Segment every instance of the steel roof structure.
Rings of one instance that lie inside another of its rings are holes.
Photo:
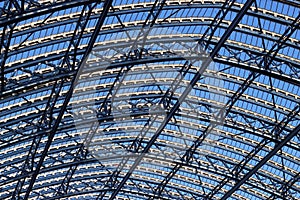
[[[0,2],[0,84],[0,199],[213,199],[300,199],[300,2],[292,0],[74,0],[50,0],[5,0]]]

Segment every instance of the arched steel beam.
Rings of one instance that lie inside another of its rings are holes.
[[[266,13],[259,11],[261,10],[249,10],[247,14],[254,17],[258,17],[266,20],[271,21],[285,25],[289,25],[290,23],[291,22],[281,18],[277,18],[273,15],[275,17],[270,16],[270,14],[264,14]],[[114,12],[110,12],[108,13],[108,17],[110,16],[114,16],[126,14],[131,14],[137,12],[146,12],[146,13],[150,11],[151,7],[141,7],[137,8],[131,9],[126,9],[122,10],[120,9]],[[220,8],[223,6],[220,4],[216,4],[216,2],[212,3],[214,4],[200,4],[192,3],[187,7],[190,8]],[[187,5],[166,5],[163,10],[172,10],[185,9]],[[237,13],[240,11],[240,7],[236,6],[235,6],[231,8],[231,11],[233,11]],[[45,28],[50,28],[56,25],[57,24],[47,24]],[[27,33],[29,32],[23,32],[19,35],[23,35]],[[99,17],[100,16],[92,16],[92,19]],[[89,3],[95,2],[90,0],[91,1],[84,1],[87,2],[91,2]],[[60,21],[58,25],[60,25],[60,23],[64,23],[65,21],[61,22]],[[32,31],[36,31],[33,27]],[[71,19],[70,23],[74,22]],[[14,34],[19,34],[18,32]],[[30,31],[32,30],[27,30]]]
[[[17,69],[21,67],[23,67],[25,68],[38,63],[58,59],[62,56],[60,55],[55,55],[51,56],[47,57],[49,58],[44,58],[38,59],[35,61],[31,61],[25,62],[24,64],[20,64],[16,67],[18,68],[11,68],[13,69]],[[249,49],[239,47],[233,46],[235,45],[226,44],[225,47],[227,47],[231,49],[242,50],[246,50],[254,54],[255,55],[259,55],[258,52],[252,51]],[[273,72],[274,71],[273,76],[274,76],[277,78],[278,78],[278,74],[277,76],[274,70],[266,69],[259,71],[259,69],[257,70],[263,74],[269,74]],[[214,59],[216,62],[220,60],[223,63],[228,62],[228,65],[231,61],[233,66],[235,63],[232,61],[223,60],[225,59],[223,58],[216,58]],[[273,59],[279,62],[287,62],[287,60],[282,58],[275,58]],[[285,79],[285,80],[291,83],[297,83],[297,79],[290,80],[286,78]],[[6,88],[9,90],[4,92],[3,93],[2,99],[5,95],[6,94],[10,92],[8,91],[13,89],[14,88],[8,89],[10,88]],[[77,55],[81,55],[81,53],[85,50],[80,50]],[[44,83],[47,77],[43,77],[43,79],[40,78]],[[37,83],[37,80],[33,80],[30,82],[34,82],[32,84]],[[215,45],[215,42],[211,41],[208,42]],[[49,75],[49,78],[53,79],[54,77],[51,75]],[[24,87],[25,84],[22,86],[16,86],[25,89]],[[248,66],[244,66],[248,68],[252,68],[254,67]],[[27,87],[31,84],[29,83],[26,83]],[[123,67],[125,63],[118,63],[121,64]],[[278,79],[282,79],[283,78],[282,76]],[[25,83],[25,82],[26,80],[21,81]],[[241,65],[243,66],[242,62]],[[112,66],[114,65],[113,63]],[[300,81],[299,84],[300,86]],[[40,82],[39,85],[41,84]]]
[[[64,165],[59,165],[62,167],[57,166],[52,168],[53,167],[45,169],[46,170],[49,172],[50,171],[55,171],[55,168],[59,169],[63,168]],[[45,186],[43,183],[43,188]],[[71,164],[72,166],[72,163],[68,163]],[[59,150],[58,149],[58,151],[59,151]],[[41,173],[42,173],[42,172],[41,171]],[[87,178],[87,177],[86,176],[86,178]]]
[[[42,173],[48,171],[48,172],[53,171],[55,171],[55,169],[59,169],[64,168],[67,166],[64,164],[62,164],[60,165],[48,168],[46,168],[40,172]],[[89,162],[87,159],[86,161],[84,160],[80,161],[78,161],[78,162],[83,164]],[[220,172],[213,171],[215,172],[212,173],[222,174],[223,177],[225,175]],[[75,163],[69,163],[66,165],[72,165]],[[195,166],[190,166],[193,168],[198,168]],[[58,149],[57,151],[59,152],[62,151]],[[204,166],[204,168],[202,167],[206,172],[208,169],[206,171]],[[96,159],[95,161],[97,161]],[[211,171],[210,169],[209,171]],[[76,150],[76,147],[75,148]],[[44,171],[45,170],[47,171]]]
[[[34,104],[31,106],[37,106],[39,104]],[[12,124],[10,123],[6,124],[2,124],[5,125],[7,126],[8,124]],[[14,112],[12,111],[14,110],[10,111],[10,112]],[[4,111],[3,113],[5,113]],[[246,99],[246,101],[247,101],[247,100]],[[267,108],[267,107],[266,106],[266,108]],[[13,123],[13,122],[12,121],[12,123]]]
[[[39,64],[37,63],[42,62],[58,59],[62,56],[58,55],[54,55],[52,56],[47,57],[49,58],[44,58],[38,59],[35,61],[30,61],[23,63],[25,64],[20,64],[17,66],[18,67],[13,69],[17,69],[21,67],[26,67],[24,68],[31,66],[29,65]],[[255,52],[248,49],[232,46],[229,44],[224,45],[229,48],[240,50],[246,50],[256,55],[259,52]],[[284,62],[287,60],[283,59],[277,59],[277,58],[275,59],[279,61],[277,62]],[[26,83],[26,88],[27,86],[28,88],[30,84],[25,82],[27,80],[23,80],[24,84]],[[223,62],[225,62],[221,60],[225,60],[223,58],[216,58],[216,62],[219,59]],[[78,55],[82,55],[80,54],[84,51],[82,50],[80,51],[78,51]],[[288,81],[293,82],[297,83],[297,80],[290,80]],[[35,83],[37,83],[37,81],[35,78],[33,81],[33,85]],[[264,71],[266,71],[265,69],[261,71],[263,72],[261,73],[269,73]],[[45,82],[46,77],[43,77],[42,81]],[[4,94],[2,95],[7,94],[8,91],[2,93]],[[210,43],[214,44],[216,43],[211,41]],[[48,77],[51,78],[55,78],[52,76]],[[17,86],[20,87],[25,87],[25,86]],[[12,89],[13,88],[9,89],[12,90]],[[248,67],[250,66],[245,66]],[[40,82],[39,85],[41,84]],[[280,79],[282,79],[281,77]],[[3,96],[2,97],[3,99]]]
[[[70,129],[71,131],[72,127],[71,124],[69,128],[68,128],[64,126],[61,131],[67,130],[66,131]],[[234,128],[234,125],[232,125],[225,123],[224,126],[232,128]],[[110,119],[110,118],[103,118],[105,119],[100,119],[98,120],[109,121]],[[268,138],[268,140],[272,140],[273,142],[278,142],[279,141],[274,138],[274,141],[271,139],[273,138]],[[209,122],[209,120],[205,118],[204,118],[200,120],[205,121]],[[16,161],[12,161],[8,164],[12,164],[17,162]],[[255,134],[260,137],[265,137],[259,134]],[[11,146],[13,144],[7,144],[9,145],[5,145],[7,146]],[[3,167],[7,165],[2,165]],[[242,126],[241,129],[242,130],[243,130]],[[88,120],[87,123],[89,123]],[[138,113],[137,116],[139,115]],[[33,137],[32,135],[31,138]],[[106,122],[108,123],[110,122]],[[16,142],[18,142],[17,140]]]
[[[23,107],[26,111],[26,107],[28,108],[40,105],[43,103],[45,103],[46,100],[42,101],[40,101],[36,103],[30,104],[27,105],[29,106],[25,106]],[[15,107],[14,109],[10,108],[12,109],[5,111],[3,111],[3,115],[7,115],[12,113],[17,110],[19,110],[19,108]],[[255,102],[250,101],[252,100],[243,99],[243,101],[250,102],[252,102],[252,103],[266,108],[270,108],[269,106],[265,106],[265,104],[262,104]],[[3,126],[0,126],[1,127],[9,126],[7,125],[10,124],[15,123],[18,121],[12,121],[9,123],[4,123]],[[280,113],[286,113],[280,110],[277,111]],[[100,91],[105,91],[106,89],[102,90]],[[254,118],[252,117],[249,115],[250,117],[254,119],[255,117]],[[62,98],[63,98],[63,96],[59,97]],[[18,119],[21,120],[22,120],[22,118]]]
[[[272,55],[271,59],[267,60],[265,63],[265,68],[268,69],[271,64],[273,59],[284,44],[284,43],[286,40],[288,38],[293,34],[297,27],[297,23],[299,19],[300,14],[296,19],[291,27],[286,30],[279,40],[279,42],[272,46],[271,50],[267,53]],[[249,162],[253,156],[254,155],[258,153],[268,142],[267,140],[263,140],[258,146],[258,147],[254,149],[255,151],[250,153],[249,156],[246,157],[245,162]],[[249,76],[248,80],[245,82],[248,86],[249,85],[253,82],[256,77],[255,72],[254,72]],[[240,96],[241,94],[238,89],[235,95],[236,101]],[[217,186],[218,188],[222,187],[225,183],[226,182],[221,182],[223,183]],[[227,114],[231,108],[232,110],[233,104],[231,104],[227,111]],[[278,125],[275,126],[273,130],[277,131],[276,130],[275,127],[280,126],[281,123],[282,125],[282,122],[279,122]],[[277,133],[275,132],[276,135],[278,135],[281,133]],[[295,117],[292,113],[292,118]],[[260,64],[263,64],[263,62],[260,62]],[[288,119],[288,121],[292,120],[290,119]],[[288,123],[288,122],[284,122],[284,123]],[[251,79],[250,80],[249,78],[251,77]],[[289,114],[288,117],[290,117]],[[213,195],[213,194],[214,193],[210,194]],[[300,111],[296,112],[297,113]]]
[[[100,162],[95,159],[91,159],[93,160],[87,159],[89,160],[83,160],[74,162],[74,163],[72,162],[64,164],[56,165],[58,166],[53,166],[49,168],[45,168],[41,170],[41,173],[53,171],[64,168],[68,168],[69,165],[74,165],[75,163],[82,164],[93,162],[95,162],[99,163]],[[212,171],[202,166],[202,168],[200,165],[201,170],[210,171],[210,172],[218,174],[223,176],[226,174],[224,174],[220,171]],[[72,149],[75,149],[79,147],[74,146],[76,147],[69,147],[67,148],[70,149],[65,151],[69,151]],[[227,164],[231,165],[235,163],[234,162],[230,163],[232,161],[226,160],[223,161],[226,162],[230,162]],[[63,149],[57,149],[56,152],[60,152],[64,151]],[[190,167],[195,168],[196,170],[197,166],[191,165]],[[263,191],[263,188],[259,188],[262,189]],[[233,177],[232,177],[233,179],[235,178]],[[106,158],[109,159],[111,158]],[[173,163],[173,160],[172,161]]]
[[[70,183],[78,182],[82,181],[86,181],[90,179],[94,179],[94,180],[98,178],[107,178],[108,176],[108,174],[103,174],[101,175],[93,175],[85,177],[79,177],[73,178],[71,182]],[[60,181],[54,181],[50,183],[43,184],[35,188],[37,190],[51,186],[59,185],[60,183]],[[72,193],[58,193],[58,195],[52,196],[53,197],[48,199],[59,199],[70,195],[72,196],[76,194],[76,192],[74,193],[70,192]],[[148,183],[152,185],[155,184],[159,183],[157,182],[140,178],[131,178],[131,180],[136,181]],[[189,192],[189,190],[182,188],[181,188],[178,186],[169,186],[169,189],[176,190],[187,193]],[[134,186],[130,189],[134,191],[134,189],[137,191],[141,189],[138,187],[134,187]],[[153,197],[152,193],[151,195],[151,191],[149,188],[149,191],[145,191],[149,193],[149,197]],[[97,189],[100,191],[104,191],[108,189],[106,188]],[[200,195],[194,191],[192,192],[190,192],[194,195]],[[104,183],[98,182],[97,185],[99,185],[99,186]],[[3,196],[4,199],[10,196],[8,196],[7,194],[7,196]],[[90,190],[87,190],[87,192],[90,192]],[[112,190],[114,189],[108,188]],[[75,166],[76,164],[72,165]],[[45,181],[47,178],[46,176]]]
[[[279,41],[273,45],[268,53],[267,61],[261,60],[258,65],[265,64],[264,68],[268,69],[272,63],[273,59],[277,54],[288,38],[294,33],[297,28],[300,15],[294,21],[292,26],[287,29],[281,37]],[[244,92],[256,78],[259,74],[252,72],[243,84],[239,88],[236,92],[231,98],[224,108],[225,112],[221,112],[217,113],[222,117],[226,117],[229,114],[235,103],[240,97]],[[195,142],[187,152],[181,159],[184,160],[188,160],[192,157],[193,153],[203,141],[208,133],[214,128],[215,124],[210,124],[204,132],[202,136],[198,138]],[[160,187],[156,189],[158,197],[164,189],[165,186],[171,179],[180,168],[180,165],[175,167],[161,183]],[[261,144],[250,153],[250,157],[246,156],[243,162],[243,166],[250,161],[254,155],[256,155],[268,142],[268,140],[263,140]],[[224,181],[215,188],[221,188],[228,182]],[[272,132],[276,131],[275,126]],[[213,192],[215,192],[219,189],[214,189]],[[270,55],[272,59],[268,59]],[[281,122],[277,125],[280,126]],[[289,122],[292,119],[288,119]],[[213,193],[212,193],[208,195],[213,195]],[[212,198],[207,196],[206,198]]]
[[[260,151],[270,142],[267,138],[265,138],[247,155],[246,155],[244,159],[234,167],[233,172],[235,172],[237,174],[242,171],[242,167],[240,166],[244,166]],[[283,131],[282,127],[285,127],[300,111],[300,106],[296,106],[293,111],[286,116],[282,121],[278,122],[279,123],[275,125],[272,132],[279,132],[275,134],[281,135],[279,134]],[[229,180],[225,178],[204,198],[212,198],[214,194],[215,194],[225,185],[229,182]],[[277,144],[280,142],[276,142]],[[281,170],[283,169],[278,169]]]
[[[105,30],[101,31],[101,36],[103,33],[103,35],[111,33],[114,33],[122,31],[123,31],[133,30],[139,27],[128,27],[126,28],[109,30]],[[237,28],[236,31],[239,32],[244,32],[250,35],[257,36],[258,36],[258,33],[254,32],[247,32],[247,30],[244,30],[240,28]],[[183,26],[190,25],[200,25],[203,23],[183,22],[179,24]],[[259,35],[260,37],[273,41],[277,41],[277,38],[273,38],[269,36]],[[161,24],[163,25],[158,24],[153,27],[175,26],[175,24],[169,23],[171,24]],[[16,69],[12,67],[8,67],[10,68],[5,69],[5,73],[15,70]],[[288,43],[287,41],[286,45],[290,46],[290,45],[295,48],[297,48],[297,46],[296,44]],[[63,38],[55,41],[55,42],[62,41],[66,41],[69,39],[65,38]],[[93,33],[88,33],[84,35],[82,36],[84,37],[91,37],[89,36]],[[13,54],[19,51],[17,51],[13,51],[12,50],[11,55],[15,55]],[[221,27],[225,29],[228,27],[220,25],[220,27]],[[25,48],[32,48],[35,46],[33,45],[30,46]],[[51,44],[51,41],[43,43],[43,44],[47,44],[47,43]],[[22,63],[22,67],[26,68],[26,65]],[[208,40],[209,43],[212,40]],[[176,24],[177,27],[179,25],[177,24]],[[160,41],[163,42],[167,42],[165,41]],[[49,60],[51,58],[50,56]],[[115,44],[118,45],[120,44]],[[205,25],[204,23],[203,25]],[[107,48],[106,46],[105,48]],[[195,40],[196,42],[196,39]],[[212,42],[213,44],[213,41]]]
[[[1,18],[0,19],[0,27],[28,19],[33,18],[40,15],[52,13],[60,10],[64,10],[68,8],[77,7],[86,4],[94,2],[97,2],[94,0],[77,0],[73,1],[69,0],[70,1],[65,1],[51,5],[52,6],[45,6],[28,10],[25,10],[14,15],[9,18],[8,18],[5,16]]]
[[[30,118],[30,117],[29,116],[29,118]]]
[[[283,192],[282,193],[282,196],[287,196],[287,194],[289,191],[297,181],[298,183],[300,179],[300,172],[299,172],[295,175],[293,175],[295,176],[291,178],[288,182],[282,183],[281,188],[280,186],[279,191]],[[267,200],[271,200],[272,198],[272,200],[276,198],[276,195],[272,194],[272,196],[271,194]]]
[[[36,179],[39,173],[40,169],[47,154],[49,148],[63,116],[66,108],[72,96],[76,80],[75,77],[72,81],[71,86],[66,97],[60,112],[50,133],[48,137],[48,140],[43,151],[43,152],[37,165],[34,173],[31,178],[26,192],[24,196],[25,199],[28,199]],[[84,62],[88,55],[91,51],[96,40],[100,30],[103,24],[109,10],[111,6],[112,2],[111,0],[106,0],[104,4],[103,9],[101,16],[96,25],[95,31],[90,40],[90,42],[83,56],[83,58],[80,64]],[[81,72],[80,68],[77,72],[77,74]]]
[[[78,47],[80,40],[79,38],[83,35],[83,31],[87,25],[87,21],[92,11],[93,7],[97,5],[97,3],[94,5],[85,5],[77,23],[72,36],[71,41],[68,46],[65,55],[64,55],[62,63],[66,63],[69,70],[75,71],[71,65],[71,59],[69,55],[70,48],[75,48],[74,52],[76,55],[76,50]],[[52,88],[50,96],[48,99],[45,107],[41,117],[38,122],[42,127],[38,127],[37,131],[40,131],[47,127],[51,127],[54,118],[52,118],[56,103],[60,96],[59,94],[63,87],[65,80],[61,79],[56,81]],[[29,171],[33,171],[35,163],[33,161],[39,148],[41,140],[42,140],[42,136],[38,137],[34,137],[30,148],[27,156],[23,165],[23,170],[20,174],[25,174]],[[16,198],[16,197],[20,198],[20,194],[24,185],[25,179],[19,179],[19,180],[13,193],[12,194],[12,198]],[[86,7],[89,7],[89,11],[87,13],[85,17],[84,13]],[[73,66],[75,65],[75,61],[73,61]],[[75,59],[75,54],[74,57]]]
[[[10,162],[10,164],[12,164],[20,161],[15,160],[17,161]],[[234,127],[235,126],[231,127],[234,128]],[[227,126],[226,124],[225,126]],[[276,142],[275,140],[274,142]],[[205,120],[205,119],[204,118],[204,120]]]
[[[170,112],[166,117],[163,124],[159,127],[157,131],[143,150],[141,156],[138,157],[126,175],[113,193],[110,198],[111,200],[115,198],[130,176],[132,172],[142,160],[144,154],[147,153],[162,131],[166,125],[170,120],[174,114],[179,108],[181,103],[190,92],[192,88],[197,82],[210,63],[209,59],[205,61],[201,68],[190,82],[190,87],[186,88],[179,100],[172,108]],[[211,53],[210,55],[213,59],[215,57],[222,46],[233,31],[234,29],[240,21],[252,4],[254,0],[248,0],[244,5],[241,10],[238,14],[222,37],[219,42]]]
[[[230,197],[233,193],[237,191],[240,187],[242,185],[253,175],[264,165],[265,165],[267,161],[271,159],[274,155],[276,155],[279,150],[284,146],[295,136],[300,132],[300,125],[298,125],[295,129],[290,132],[281,142],[275,145],[274,149],[267,154],[255,167],[246,174],[244,175],[242,179],[227,192],[221,199],[221,200],[225,200]]]
[[[50,40],[45,41],[41,40],[41,43],[25,45],[27,46],[23,48],[20,48],[14,51],[8,52],[8,56],[12,56],[23,52],[29,51],[40,48],[46,46],[50,46],[54,44],[61,43],[69,41],[71,37],[67,36],[54,40]],[[247,29],[240,28],[236,28],[236,32],[244,33],[250,35],[264,39],[272,41],[276,41],[278,40],[274,37],[260,33],[256,31],[249,32],[249,30]],[[192,22],[180,22],[180,25],[176,24],[174,24],[171,22],[168,24],[161,24],[163,25],[157,24],[153,26],[159,28],[159,27],[172,26],[172,25],[177,26],[205,26],[210,24],[210,23],[206,21],[200,22],[194,22],[190,21]],[[132,30],[136,30],[139,26],[133,26],[135,27],[118,28],[110,29],[101,31],[101,35],[106,35],[106,34],[119,32]],[[295,44],[288,41],[287,40],[286,45],[292,47],[296,49],[300,49],[300,47],[296,44]],[[220,28],[224,28],[224,30],[225,30],[229,27],[224,24],[220,24],[216,27]],[[87,33],[82,36],[84,38],[89,38],[92,33]],[[211,39],[207,39],[205,40],[211,41]],[[72,19],[72,21],[77,21],[74,19]]]

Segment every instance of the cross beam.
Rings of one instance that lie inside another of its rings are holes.
[[[61,3],[57,3],[53,4],[50,6],[41,6],[41,7],[28,10],[23,10],[15,15],[10,17],[11,18],[4,17],[0,17],[0,27],[26,20],[32,18],[42,15],[53,13],[58,11],[68,9],[66,8],[71,8],[76,7],[94,2],[96,2],[96,0],[75,0],[71,1],[64,1]]]
[[[139,164],[143,158],[144,154],[148,152],[167,124],[171,119],[172,117],[179,108],[180,106],[180,102],[184,102],[183,101],[190,92],[195,84],[196,84],[202,75],[208,67],[211,61],[210,59],[207,59],[203,64],[199,71],[195,74],[194,78],[191,80],[189,85],[185,90],[182,95],[171,110],[169,114],[167,115],[165,119],[144,149],[131,167],[129,171],[122,180],[121,182],[111,195],[110,200],[114,199],[123,187],[131,175],[131,174],[134,170]],[[231,24],[218,43],[210,54],[211,58],[214,58],[233,31],[243,17],[254,1],[255,0],[248,0],[244,5],[241,10]]]
[[[241,185],[242,185],[253,175],[265,164],[268,163],[266,162],[272,158],[270,157],[272,157],[277,154],[278,151],[284,146],[295,136],[300,132],[300,125],[299,125],[293,129],[282,141],[275,146],[273,150],[268,153],[255,167],[251,170],[235,185],[221,198],[221,200],[225,200],[229,197],[236,191],[238,190]]]
[[[28,199],[31,191],[32,191],[33,186],[41,168],[45,158],[47,154],[59,125],[62,118],[73,93],[77,79],[76,75],[81,73],[82,69],[83,68],[79,68],[71,83],[71,85],[64,102],[58,116],[56,121],[50,133],[49,134],[48,139],[37,166],[35,171],[31,179],[25,195],[24,199]],[[99,19],[95,27],[95,31],[94,31],[92,36],[81,61],[79,66],[82,66],[92,49],[95,42],[106,17],[110,7],[111,7],[112,1],[113,0],[106,0],[104,4],[103,10]]]

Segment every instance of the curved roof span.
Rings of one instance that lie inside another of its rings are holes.
[[[291,0],[114,0],[30,1],[6,0],[0,2],[0,84],[0,199],[232,199],[300,199],[300,30],[300,2]]]

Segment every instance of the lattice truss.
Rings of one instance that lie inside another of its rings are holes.
[[[70,1],[6,0],[0,2],[0,63],[1,67],[0,124],[0,199],[228,199],[300,199],[300,53],[300,2],[289,0],[116,0],[96,1],[90,0]]]

